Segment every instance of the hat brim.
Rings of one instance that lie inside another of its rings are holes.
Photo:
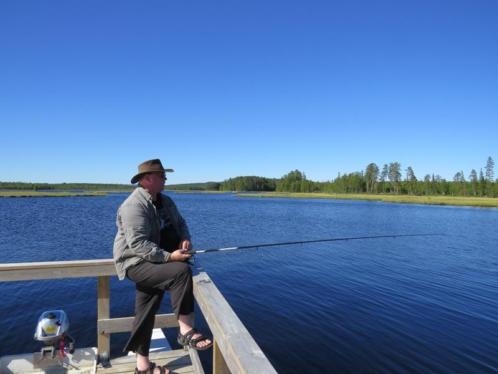
[[[134,184],[138,182],[141,177],[142,176],[146,174],[153,173],[154,171],[149,171],[151,172],[145,172],[137,174],[131,179],[131,184]],[[174,172],[174,169],[164,169],[162,172]],[[160,172],[162,171],[155,171],[156,172]]]

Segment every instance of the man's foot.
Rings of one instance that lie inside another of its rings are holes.
[[[209,348],[213,345],[212,340],[204,336],[199,332],[193,328],[188,331],[184,332],[179,332],[177,342],[184,347],[189,346],[194,349],[199,350],[204,350]]]
[[[201,338],[205,338],[200,340],[199,341],[196,345],[197,347],[206,349],[212,345],[212,341],[208,338],[203,336],[201,333],[197,332],[192,336],[192,340]]]
[[[145,361],[142,355],[141,359],[137,358],[137,366],[135,369],[135,374],[173,374],[173,372],[169,370],[166,366],[156,366],[156,364],[152,362],[145,363]],[[140,360],[140,364],[139,363]]]

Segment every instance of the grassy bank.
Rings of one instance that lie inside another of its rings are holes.
[[[87,196],[105,196],[108,192],[100,191],[90,191],[80,192],[58,191],[57,192],[51,191],[45,191],[19,190],[14,191],[0,191],[0,197],[8,198],[12,198],[19,197],[17,198],[28,197],[64,197]]]
[[[421,196],[399,195],[361,194],[338,194],[316,193],[290,193],[268,192],[262,192],[260,193],[238,193],[237,195],[243,197],[280,198],[307,198],[336,199],[379,201],[395,203],[425,204],[434,205],[464,206],[479,207],[494,207],[498,208],[498,198],[478,197],[442,196]],[[14,191],[0,191],[0,198],[29,197],[50,197],[105,196],[107,193],[116,191],[85,191],[81,192],[61,191],[45,191],[18,190]],[[195,193],[218,194],[227,192],[215,191],[206,191],[178,190],[171,192],[180,193]]]
[[[400,195],[357,194],[337,194],[315,193],[288,193],[267,192],[263,193],[240,193],[237,195],[244,197],[275,197],[298,198],[314,198],[337,199],[365,200],[374,201],[379,201],[395,203],[427,204],[434,205],[468,206],[475,207],[498,207],[498,198],[478,197],[441,196],[422,196]]]

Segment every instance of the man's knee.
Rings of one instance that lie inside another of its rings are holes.
[[[176,273],[178,277],[190,277],[192,276],[192,272],[190,267],[187,263],[183,262],[178,262],[177,264]]]

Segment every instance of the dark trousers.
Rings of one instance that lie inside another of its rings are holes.
[[[188,315],[194,311],[194,302],[192,285],[192,273],[188,264],[184,262],[152,263],[144,261],[127,269],[127,277],[131,280],[136,283],[135,317],[130,338],[124,349],[124,352],[131,351],[138,353],[144,356],[148,356],[153,328],[156,314],[158,310],[165,291],[170,291],[170,296],[172,309],[178,319],[179,314]]]

